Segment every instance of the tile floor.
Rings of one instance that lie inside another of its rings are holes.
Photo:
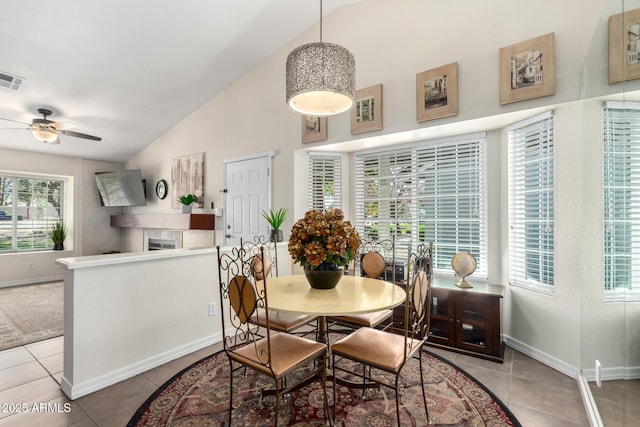
[[[84,427],[124,426],[149,395],[181,369],[202,358],[219,350],[221,345],[211,346],[112,386],[70,402],[58,388],[63,368],[63,337],[53,339],[0,352],[0,426],[61,427],[73,426]],[[507,348],[504,365],[454,353],[430,348],[434,352],[450,360],[480,381],[505,403],[525,427],[585,426],[589,425],[576,381],[514,350]],[[25,413],[16,412],[23,407],[27,409]]]

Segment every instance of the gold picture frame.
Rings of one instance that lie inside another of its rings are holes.
[[[547,96],[555,94],[555,32],[534,38],[499,49],[499,91],[500,105]]]
[[[320,117],[303,115],[301,121],[302,119],[302,143],[309,143],[323,141],[327,140],[328,133],[327,132],[327,117]]]
[[[444,117],[453,116],[458,114],[458,71],[457,62],[449,64],[425,71],[416,74],[416,105],[417,121],[420,122]]]
[[[638,31],[640,31],[640,8],[623,13],[610,16],[608,22],[608,80],[609,84],[640,78],[640,39]]]
[[[356,134],[379,130],[383,129],[382,119],[383,109],[382,88],[382,84],[372,86],[357,90],[355,97],[355,104],[351,111],[351,133]]]

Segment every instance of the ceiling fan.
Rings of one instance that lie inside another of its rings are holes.
[[[52,114],[51,110],[41,108],[36,111],[44,118],[37,118],[33,119],[31,124],[4,118],[0,118],[0,120],[4,120],[23,124],[27,126],[26,130],[30,130],[35,138],[40,141],[53,144],[59,144],[60,142],[58,135],[64,135],[97,141],[101,141],[102,138],[69,130],[75,126],[75,124],[68,122],[55,122],[46,118]]]

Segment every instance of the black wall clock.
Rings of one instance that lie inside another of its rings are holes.
[[[168,187],[166,180],[162,179],[157,182],[156,187],[156,194],[159,199],[165,199],[167,195]]]

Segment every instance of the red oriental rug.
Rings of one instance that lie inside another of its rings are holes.
[[[401,377],[403,388],[401,392],[401,426],[417,426],[494,427],[507,426],[522,427],[514,415],[486,388],[463,370],[434,354],[424,351],[422,355],[429,416],[429,425],[426,420],[420,386],[418,361],[413,359],[404,367]],[[128,426],[168,427],[173,426],[228,426],[229,382],[229,362],[224,352],[218,352],[195,363],[174,376],[149,397],[129,421]],[[386,388],[367,390],[363,399],[361,390],[341,386],[337,388],[336,426],[392,426],[396,424],[394,391]],[[272,387],[272,380],[250,370],[243,377],[243,369],[234,373],[234,405],[231,426],[261,426],[274,425],[274,401],[272,396],[261,398],[261,390]],[[325,426],[321,383],[317,381],[283,398],[280,406],[279,425],[296,426]],[[333,405],[332,383],[328,382],[327,389],[329,404]]]

